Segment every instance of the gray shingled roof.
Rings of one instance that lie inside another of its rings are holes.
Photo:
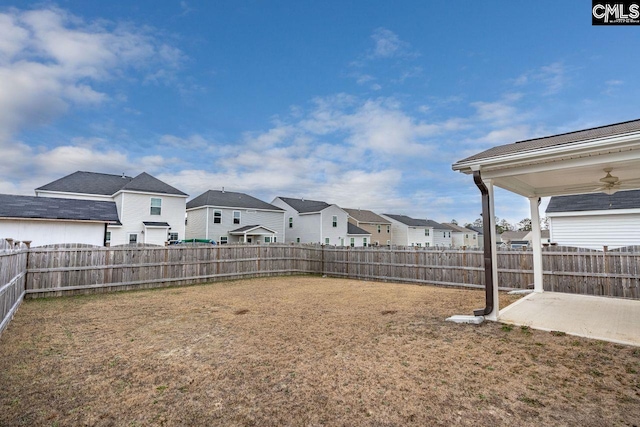
[[[351,217],[355,219],[359,222],[381,224],[390,224],[390,222],[371,211],[370,210],[354,209],[343,208],[343,210],[347,212]]]
[[[143,221],[143,223],[145,226],[152,227],[170,227],[170,224],[166,222],[157,222],[147,221]]]
[[[83,221],[98,221],[119,224],[119,220],[116,206],[114,202],[41,197],[10,195],[0,194],[0,217],[5,218],[40,219],[53,219]]]
[[[322,201],[318,201],[301,199],[288,198],[284,197],[278,197],[290,206],[295,210],[300,213],[306,213],[319,212],[332,205]]]
[[[354,224],[348,223],[348,227],[347,234],[350,235],[370,235],[371,233],[356,226]]]
[[[618,191],[612,195],[608,195],[603,193],[586,194],[562,196],[555,196],[551,198],[545,213],[564,212],[573,212],[599,210],[632,209],[636,209],[640,208],[640,190],[630,190],[628,191]]]
[[[208,190],[187,203],[187,209],[206,206],[221,207],[229,207],[255,209],[273,210],[282,211],[284,210],[246,194],[237,192],[224,191]]]
[[[454,164],[454,170],[457,164],[473,161],[517,153],[532,151],[550,147],[586,141],[598,138],[613,136],[634,132],[640,132],[640,119],[631,121],[614,124],[556,135],[521,141],[494,147],[459,161]]]
[[[447,226],[454,231],[459,232],[467,233],[470,232],[477,232],[474,230],[472,230],[468,228],[460,226],[456,224],[448,223],[442,223],[442,224]]]
[[[125,176],[82,171],[78,171],[52,182],[35,189],[36,190],[86,194],[94,194],[111,196],[121,190],[149,192],[162,194],[187,195],[181,191],[144,172],[134,178]]]
[[[436,229],[441,229],[450,230],[450,228],[434,221],[426,219],[415,219],[404,215],[388,214],[384,214],[384,215],[404,224],[408,226],[419,227],[430,227]]]

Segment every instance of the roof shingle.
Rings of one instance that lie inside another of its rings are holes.
[[[42,197],[12,195],[0,194],[0,217],[5,218],[38,219],[52,219],[82,221],[97,221],[118,224],[119,220],[115,202]]]
[[[302,199],[298,199],[282,197],[277,197],[279,198],[290,206],[295,210],[300,213],[308,213],[319,212],[331,206],[331,205],[325,202],[321,201],[308,200]]]
[[[545,213],[564,212],[574,212],[598,210],[633,209],[640,209],[640,190],[629,190],[627,191],[619,191],[611,195],[600,193],[560,196],[555,196],[551,198]]]
[[[256,209],[283,211],[283,209],[270,204],[246,194],[237,192],[224,191],[208,190],[187,203],[186,207],[188,209],[206,206],[223,207],[228,207]]]

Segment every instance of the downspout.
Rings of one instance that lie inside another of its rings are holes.
[[[494,248],[491,243],[491,222],[490,203],[488,190],[481,177],[480,171],[474,171],[473,176],[475,184],[480,190],[482,197],[483,234],[484,242],[484,260],[485,282],[485,309],[474,310],[474,315],[479,316],[485,316],[491,313],[494,309],[493,305],[494,287],[492,271],[492,256]]]

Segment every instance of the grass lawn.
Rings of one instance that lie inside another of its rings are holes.
[[[450,314],[468,314],[484,305],[483,291],[298,276],[224,282],[192,287],[25,301],[0,339],[0,426],[52,426],[81,425],[116,426],[173,425],[196,426],[369,426],[494,425],[517,426],[563,425],[588,426],[631,426],[640,424],[640,348],[636,348],[489,322],[479,325],[459,325],[443,321]],[[501,296],[505,304],[514,297]]]

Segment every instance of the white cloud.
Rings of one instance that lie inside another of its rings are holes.
[[[567,84],[569,80],[567,76],[567,71],[565,65],[561,62],[556,62],[551,64],[543,66],[538,69],[525,72],[516,78],[512,80],[513,84],[517,86],[521,86],[530,85],[536,83],[540,84],[544,87],[543,94],[546,95],[553,95],[561,91]]]
[[[368,57],[372,59],[377,59],[397,57],[414,57],[418,55],[414,52],[411,52],[409,43],[401,40],[396,33],[383,27],[375,29],[371,37],[374,42],[374,46]]]

